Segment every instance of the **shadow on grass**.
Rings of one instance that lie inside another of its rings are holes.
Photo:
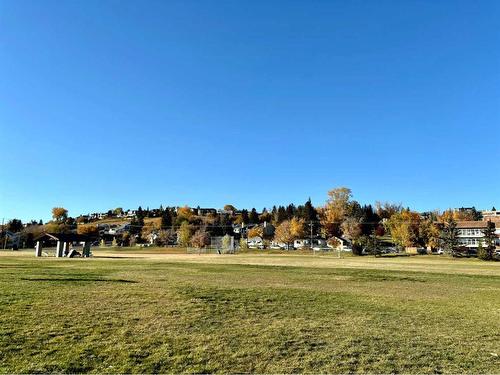
[[[97,255],[92,257],[94,258],[92,259],[140,259],[140,257],[128,256],[109,256]]]
[[[37,281],[60,282],[99,282],[120,283],[137,283],[139,282],[133,280],[119,279],[114,279],[94,278],[21,278],[21,280],[30,281]]]

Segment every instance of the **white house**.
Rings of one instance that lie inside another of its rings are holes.
[[[263,240],[261,237],[257,236],[256,237],[252,237],[247,239],[248,247],[251,248],[263,248],[264,245]]]
[[[312,241],[312,247],[311,244],[311,239],[309,238],[303,238],[301,239],[297,239],[295,240],[293,245],[296,249],[316,247],[321,248],[326,248],[327,244],[326,240],[319,238],[313,238]]]
[[[494,222],[500,222],[500,210],[485,210],[481,212],[483,219],[483,221],[487,221],[490,220]]]
[[[470,249],[477,249],[479,242],[483,242],[484,236],[483,230],[487,229],[488,223],[487,221],[458,221],[457,224],[457,235],[460,246],[466,247]]]

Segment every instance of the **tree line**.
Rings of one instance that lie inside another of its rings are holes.
[[[258,212],[255,208],[238,210],[232,205],[228,204],[220,211],[211,211],[203,215],[199,215],[200,210],[187,207],[162,207],[153,210],[138,208],[126,231],[118,238],[121,245],[128,246],[154,239],[154,244],[203,247],[209,245],[211,237],[233,236],[245,246],[247,238],[260,237],[265,241],[275,241],[289,245],[296,239],[313,237],[325,239],[331,247],[339,246],[339,239],[349,241],[353,254],[358,255],[365,253],[380,255],[384,246],[392,245],[402,249],[410,247],[441,248],[451,255],[456,256],[463,255],[464,251],[458,241],[457,221],[481,219],[480,213],[476,209],[438,211],[419,213],[396,203],[380,202],[362,205],[353,198],[352,191],[344,186],[329,191],[325,205],[314,207],[310,198],[303,204],[296,206],[292,204],[285,206],[280,205]],[[13,232],[23,232],[26,245],[31,246],[36,233],[43,231],[55,233],[71,231],[94,236],[99,236],[99,227],[81,216],[76,218],[68,217],[68,211],[62,207],[54,207],[52,211],[52,220],[45,224],[34,221],[25,227],[20,220],[13,219],[6,225],[6,229]],[[478,248],[478,256],[484,259],[492,259],[495,247],[495,227],[490,223],[484,233],[484,241]],[[123,213],[122,207],[108,211],[115,214]],[[144,220],[155,217],[160,219],[154,220]],[[266,230],[264,223],[269,225]]]

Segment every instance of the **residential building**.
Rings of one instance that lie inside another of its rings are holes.
[[[487,221],[489,220],[493,222],[496,222],[500,223],[500,210],[485,210],[480,213],[482,213],[483,221]]]
[[[200,216],[205,216],[211,214],[217,214],[217,210],[214,208],[199,208],[198,206],[197,211],[197,215]]]
[[[458,240],[460,245],[466,247],[470,249],[477,249],[480,242],[484,242],[484,235],[483,231],[488,227],[488,221],[457,221]]]

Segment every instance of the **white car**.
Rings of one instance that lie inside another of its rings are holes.
[[[445,254],[444,253],[444,250],[442,249],[438,249],[436,253],[436,254],[441,255]]]

